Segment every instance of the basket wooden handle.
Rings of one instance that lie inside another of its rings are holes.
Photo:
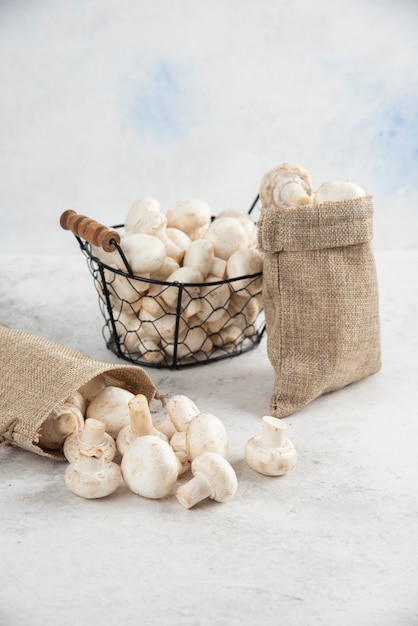
[[[120,235],[117,231],[112,230],[88,217],[78,214],[72,210],[67,210],[60,216],[60,225],[65,230],[70,230],[76,236],[84,239],[95,246],[99,246],[107,252],[114,251],[116,247],[113,242],[120,243]]]

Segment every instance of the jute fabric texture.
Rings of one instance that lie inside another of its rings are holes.
[[[65,461],[62,451],[46,451],[37,446],[37,434],[42,424],[51,412],[55,410],[75,391],[100,374],[104,375],[107,384],[122,387],[135,394],[143,393],[150,403],[157,391],[153,382],[146,372],[138,366],[118,365],[100,362],[80,352],[50,340],[22,331],[16,330],[0,325],[0,347],[1,351],[0,370],[0,445],[12,444],[46,457]]]
[[[263,281],[263,305],[265,310],[268,355],[276,373],[270,408],[271,414],[277,417],[284,417],[303,407],[320,395],[338,389],[378,371],[381,366],[378,293],[375,263],[371,243],[373,232],[373,197],[367,196],[359,199],[315,205],[293,206],[285,208],[263,207],[258,225],[258,245],[264,256]]]

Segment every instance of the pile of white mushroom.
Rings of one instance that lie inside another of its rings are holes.
[[[312,204],[319,205],[362,197],[366,195],[365,190],[354,182],[331,180],[321,183],[315,192],[310,172],[300,165],[291,163],[283,163],[264,174],[260,184],[260,197],[264,207],[276,206],[282,208],[294,205],[308,205]]]
[[[188,509],[207,498],[220,502],[227,502],[235,495],[237,488],[237,475],[228,459],[229,441],[225,425],[217,416],[200,410],[191,399],[183,395],[174,395],[165,400],[165,418],[154,423],[146,397],[141,394],[135,395],[125,389],[106,384],[103,376],[99,376],[71,396],[60,409],[49,416],[39,433],[38,445],[45,449],[62,449],[68,462],[65,472],[65,484],[76,495],[89,499],[107,497],[123,484],[132,492],[145,498],[158,499],[169,495],[180,477],[186,474],[186,478],[175,490],[175,496],[180,504]],[[284,434],[286,426],[280,419],[265,415],[262,419],[262,434],[249,438],[244,451],[244,457],[251,468],[260,473],[271,476],[281,476],[294,468],[297,458],[293,445]],[[187,479],[187,473],[193,476]]]
[[[118,251],[104,252],[101,248],[93,246],[91,252],[106,264],[125,273],[120,275],[107,268],[104,272],[119,340],[131,354],[140,353],[149,363],[159,363],[172,357],[176,346],[177,357],[181,359],[200,352],[206,356],[218,348],[231,352],[247,338],[257,332],[256,321],[262,308],[261,292],[262,278],[242,279],[262,272],[263,257],[256,247],[256,226],[250,215],[240,209],[223,210],[212,221],[210,206],[202,200],[192,199],[178,202],[163,213],[156,198],[141,198],[131,207],[126,216],[120,246],[135,277],[127,277],[124,262]]]

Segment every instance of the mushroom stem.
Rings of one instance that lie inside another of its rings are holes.
[[[194,459],[191,464],[191,470],[194,477],[188,482],[180,486],[176,491],[175,494],[180,504],[189,509],[204,499],[209,498],[219,502],[225,502],[234,496],[237,488],[237,478],[234,470],[227,460],[221,455],[215,452],[208,451],[202,454]]]
[[[264,416],[262,419],[262,434],[260,440],[260,445],[269,448],[280,448],[284,446],[285,442],[285,432],[287,427],[285,423],[271,416]]]
[[[80,439],[82,443],[90,446],[98,446],[104,442],[105,438],[105,424],[99,420],[92,418],[86,418],[84,427],[82,430],[80,435]]]
[[[291,181],[284,184],[281,190],[281,201],[286,204],[296,204],[301,205],[308,204],[312,204],[312,197],[308,195],[302,185],[297,182]]]
[[[154,429],[151,415],[147,399],[143,394],[136,394],[128,403],[130,418],[131,431],[134,439],[141,436],[154,434]]]
[[[106,461],[112,461],[115,455],[116,449],[115,442],[111,436],[105,432],[105,424],[99,420],[92,418],[87,418],[84,423],[81,429],[76,431],[65,438],[63,446],[63,451],[67,460],[71,463],[79,459],[81,450],[85,451],[92,448],[100,448],[103,453],[103,459]]]
[[[190,509],[198,503],[206,498],[213,497],[212,487],[209,481],[203,473],[197,472],[188,482],[177,489],[175,494],[178,500],[183,507]]]

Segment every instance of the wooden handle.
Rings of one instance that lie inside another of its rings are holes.
[[[120,235],[117,231],[112,230],[88,217],[78,214],[72,210],[67,210],[60,216],[60,224],[63,229],[70,230],[74,235],[84,239],[95,246],[99,246],[108,253],[116,249],[113,241],[120,242]]]

